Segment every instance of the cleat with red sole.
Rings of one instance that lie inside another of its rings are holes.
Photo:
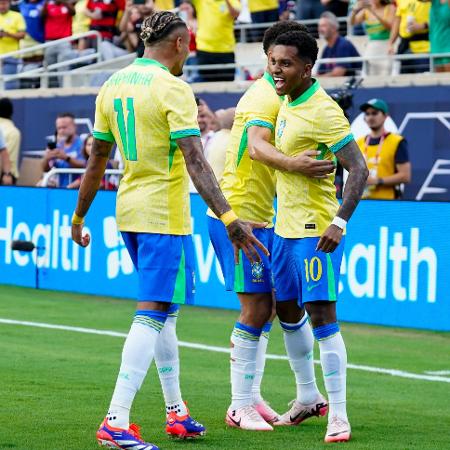
[[[180,439],[192,439],[206,435],[206,428],[190,416],[188,411],[187,415],[181,416],[177,415],[176,412],[172,412],[167,415],[166,432],[169,436],[174,437]]]
[[[161,450],[153,444],[145,442],[140,435],[140,428],[135,424],[131,424],[128,430],[112,427],[107,423],[107,419],[105,418],[96,434],[98,444],[105,447],[118,449],[135,450]]]

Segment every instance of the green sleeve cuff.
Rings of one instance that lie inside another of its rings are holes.
[[[354,137],[352,133],[351,133],[337,143],[331,146],[329,149],[331,152],[336,153],[340,150],[346,145],[353,140],[354,140]]]
[[[94,129],[93,134],[94,138],[105,141],[109,142],[114,143],[115,141],[113,134],[110,132],[103,132],[95,131]]]
[[[174,132],[170,132],[170,139],[173,140],[189,137],[194,136],[200,137],[201,136],[200,131],[198,128],[195,128],[191,129],[179,130]]]
[[[262,120],[254,119],[256,120],[251,120],[245,124],[245,129],[247,129],[253,126],[263,127],[268,128],[273,131],[274,130],[274,126],[272,123]]]

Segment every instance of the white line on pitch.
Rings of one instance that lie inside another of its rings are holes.
[[[425,371],[424,373],[428,374],[429,375],[448,376],[450,375],[450,370],[440,370],[438,371]]]
[[[58,325],[36,322],[22,321],[0,318],[0,323],[14,325],[18,325],[75,332],[99,335],[125,338],[128,334],[107,330],[103,330],[87,328]],[[430,381],[450,383],[450,378],[437,375],[428,375],[418,374],[392,369],[381,368],[363,365],[347,364],[347,368],[368,372],[384,374],[403,378]],[[179,341],[179,345],[183,347],[220,353],[229,353],[229,349],[224,347],[212,346],[202,344]],[[267,359],[276,360],[288,360],[287,356],[281,355],[267,354]],[[314,363],[320,364],[319,360]]]

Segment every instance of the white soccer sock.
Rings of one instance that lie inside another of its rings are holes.
[[[347,357],[346,348],[341,333],[337,333],[327,338],[318,340],[320,351],[320,356],[326,390],[328,394],[329,406],[329,418],[336,416],[347,421],[346,400],[346,379]]]
[[[107,416],[109,425],[116,428],[129,429],[129,417],[130,411],[135,395],[141,386],[149,368],[154,355],[154,349],[165,320],[164,313],[158,313],[157,311],[155,315],[151,314],[149,316],[136,314],[125,342],[122,353],[122,360],[115,388]]]
[[[178,346],[178,341],[176,333],[176,327],[177,317],[169,315],[158,339],[155,350],[155,360],[162,388],[166,406],[166,415],[173,411],[182,416],[187,415],[187,409],[182,399],[179,378],[180,368]]]
[[[295,375],[297,390],[297,401],[303,404],[310,404],[316,401],[320,393],[317,387],[315,376],[313,353],[314,339],[311,327],[308,319],[305,315],[297,324],[289,324],[280,322],[284,332],[284,339],[286,350],[291,368]]]
[[[258,348],[259,338],[261,331],[241,324],[237,323],[233,331],[231,338],[232,345],[231,352],[231,376],[232,398],[231,409],[237,409],[245,406],[252,405],[252,386],[254,381],[256,368],[256,360]]]
[[[267,349],[269,340],[269,335],[272,325],[269,321],[264,327],[260,338],[257,350],[255,376],[252,387],[252,398],[253,404],[255,404],[263,401],[263,397],[261,395],[261,385],[265,367]]]

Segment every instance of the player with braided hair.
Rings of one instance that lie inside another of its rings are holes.
[[[189,53],[189,34],[185,23],[171,12],[158,12],[144,21],[141,37],[145,45],[144,56],[111,76],[101,88],[96,101],[93,150],[79,193],[78,201],[72,222],[72,236],[75,242],[84,247],[90,243],[90,236],[83,233],[84,219],[94,198],[102,177],[114,142],[118,144],[125,166],[117,197],[117,224],[138,274],[138,303],[133,322],[123,349],[121,366],[108,413],[97,432],[97,440],[102,446],[132,450],[157,450],[156,446],[143,441],[136,425],[130,423],[130,410],[136,394],[143,382],[151,362],[155,358],[165,397],[167,410],[167,433],[184,438],[205,434],[205,428],[191,417],[182,399],[179,386],[178,344],[175,331],[176,314],[179,304],[193,302],[195,257],[192,239],[189,194],[189,173],[198,191],[208,205],[226,226],[230,240],[252,260],[256,261],[260,259],[256,246],[266,255],[267,249],[253,236],[252,227],[262,227],[266,224],[253,224],[240,220],[220,191],[217,181],[203,154],[197,120],[197,107],[192,90],[185,82],[177,78]]]

